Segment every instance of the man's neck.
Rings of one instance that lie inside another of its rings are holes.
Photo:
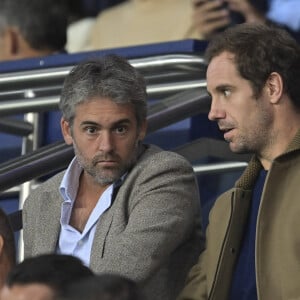
[[[101,185],[95,182],[94,179],[83,171],[79,179],[79,185],[75,202],[75,205],[82,206],[80,207],[89,206],[95,206],[98,200],[106,189],[111,185],[109,184],[105,185]]]
[[[286,152],[289,146],[295,137],[298,132],[300,128],[300,110],[297,109],[288,95],[283,94],[278,104],[274,104],[273,127],[269,135],[268,139],[268,143],[264,150],[257,154],[265,170],[269,170],[271,166],[273,161],[279,156]]]
[[[282,132],[277,134],[275,142],[270,144],[269,147],[269,151],[264,151],[264,152],[257,155],[262,165],[265,170],[269,170],[273,162],[276,158],[284,153],[288,150],[289,146],[293,140],[300,129],[300,123],[298,126],[294,126]]]

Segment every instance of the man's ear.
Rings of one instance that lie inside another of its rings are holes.
[[[0,236],[0,256],[3,254],[4,242],[3,236],[1,234]]]
[[[12,60],[17,58],[19,54],[20,50],[20,44],[19,37],[20,35],[18,30],[12,27],[6,27],[3,33],[3,47],[4,47],[3,51],[5,54],[5,58],[8,60]]]
[[[139,129],[138,140],[141,141],[145,138],[147,130],[147,120],[144,120],[141,124]]]
[[[279,103],[283,93],[283,82],[282,78],[280,74],[276,72],[272,72],[269,76],[266,83],[267,93],[268,91],[268,96],[270,97],[270,101],[271,103],[275,104]]]
[[[67,121],[62,117],[61,120],[61,128],[62,134],[66,143],[66,144],[70,145],[73,144],[72,132],[70,131],[72,130],[69,122]]]

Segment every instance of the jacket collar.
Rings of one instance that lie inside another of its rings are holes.
[[[237,182],[236,181],[235,187],[240,188],[247,190],[251,190],[253,187],[260,171],[263,168],[261,164],[256,155],[254,155],[251,159],[247,167],[242,175]],[[290,154],[296,151],[300,151],[300,131],[299,129],[297,133],[291,142],[288,146],[286,151],[274,160],[279,161],[283,158],[290,156]]]
[[[287,148],[286,152],[279,156],[280,157],[285,156],[290,153],[295,151],[300,150],[300,130],[298,130],[298,131],[293,139]]]

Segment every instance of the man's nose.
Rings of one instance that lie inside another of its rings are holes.
[[[98,146],[100,151],[106,152],[110,152],[113,148],[113,138],[111,133],[107,131],[102,131],[99,137],[98,136],[99,141],[99,145]]]
[[[211,104],[210,110],[208,114],[208,119],[212,121],[215,121],[219,119],[225,118],[225,111],[218,102],[217,100],[212,99]]]

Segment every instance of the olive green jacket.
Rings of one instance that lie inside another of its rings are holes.
[[[286,152],[275,159],[268,173],[262,195],[257,219],[255,255],[257,292],[259,300],[285,300],[300,299],[300,130],[289,146]],[[228,299],[234,267],[243,235],[249,210],[253,187],[259,171],[262,167],[257,158],[253,157],[240,179],[236,182],[235,187],[219,197],[210,213],[209,222],[206,234],[206,249],[200,256],[198,262],[191,270],[188,276],[186,284],[178,299],[183,300],[198,300],[202,299],[219,300],[224,300]]]

